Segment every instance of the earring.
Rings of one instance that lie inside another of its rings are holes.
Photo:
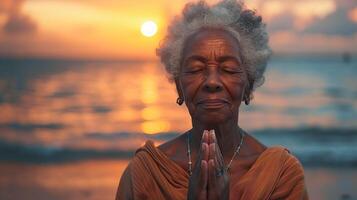
[[[249,105],[250,101],[249,102],[249,97],[245,97],[244,100],[244,101],[246,105]]]
[[[177,104],[181,106],[183,104],[184,100],[180,97],[178,97],[176,101]]]

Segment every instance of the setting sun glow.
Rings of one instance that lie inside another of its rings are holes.
[[[154,36],[157,32],[157,26],[155,22],[151,21],[148,21],[144,22],[141,26],[141,32],[144,36],[149,37],[150,37]]]

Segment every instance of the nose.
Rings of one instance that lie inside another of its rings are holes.
[[[207,73],[205,82],[203,84],[203,88],[205,91],[213,93],[214,92],[218,92],[222,90],[223,88],[223,86],[221,80],[219,76],[219,74],[216,68],[218,67],[214,67],[214,69],[209,69]]]

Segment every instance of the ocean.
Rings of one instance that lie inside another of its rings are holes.
[[[1,59],[0,64],[0,199],[113,199],[121,173],[136,149],[149,139],[159,144],[176,136],[190,128],[190,119],[185,106],[178,107],[175,103],[177,97],[174,85],[169,82],[162,66],[156,61],[82,61],[19,59]],[[357,193],[354,188],[357,184],[357,101],[357,57],[347,61],[337,56],[287,56],[272,58],[265,75],[266,79],[264,85],[257,89],[249,106],[241,105],[239,125],[267,146],[284,145],[299,158],[304,167],[308,189],[311,199],[357,199]]]

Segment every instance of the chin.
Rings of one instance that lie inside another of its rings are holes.
[[[211,128],[216,127],[216,126],[226,122],[231,119],[231,116],[229,114],[225,113],[206,113],[202,115],[201,114],[198,120],[199,121],[200,121],[203,125],[204,123],[207,128]]]

